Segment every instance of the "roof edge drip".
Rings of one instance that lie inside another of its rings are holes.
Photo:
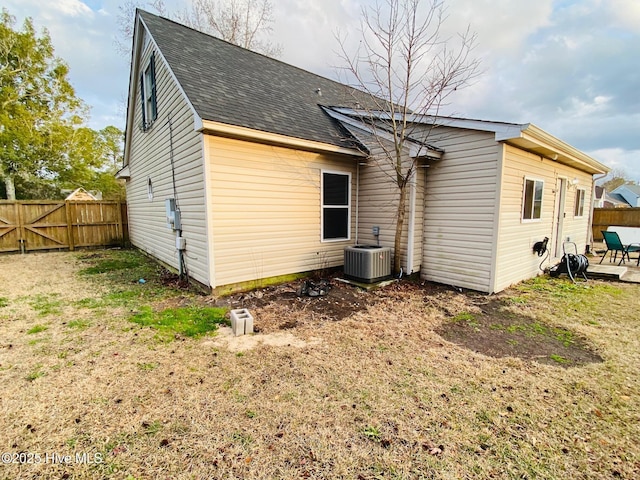
[[[298,138],[288,136],[264,131],[207,120],[202,120],[202,126],[199,131],[242,140],[251,140],[260,143],[281,146],[291,147],[307,151],[339,154],[360,157],[364,157],[367,155],[356,148],[348,148],[320,142]]]

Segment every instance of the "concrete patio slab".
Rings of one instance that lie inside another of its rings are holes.
[[[602,264],[590,264],[587,270],[587,276],[594,278],[612,278],[619,279],[628,272],[628,268],[625,266],[610,265]]]

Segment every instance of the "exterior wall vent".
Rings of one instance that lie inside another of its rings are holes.
[[[391,277],[391,249],[388,247],[384,247],[373,245],[357,245],[346,247],[344,251],[344,273],[347,278],[366,283],[373,283]]]

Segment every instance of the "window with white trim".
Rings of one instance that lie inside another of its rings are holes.
[[[329,241],[346,240],[350,239],[351,193],[350,191],[351,181],[351,177],[350,173],[322,171],[321,197],[322,213],[322,241]]]
[[[522,220],[526,221],[537,220],[541,218],[542,205],[544,182],[539,180],[525,178],[524,183],[523,203]]]
[[[585,191],[585,189],[577,189],[576,194],[574,210],[574,217],[580,217],[584,216]]]
[[[144,131],[148,130],[157,118],[156,78],[155,67],[155,55],[152,54],[148,64],[140,76],[140,86],[142,110],[142,128]]]

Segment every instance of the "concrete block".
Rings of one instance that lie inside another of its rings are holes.
[[[243,334],[253,333],[253,318],[247,309],[235,309],[230,312],[230,317],[234,336],[245,335]]]
[[[247,311],[247,316],[245,319],[245,334],[250,334],[254,333],[254,320],[251,314]]]

